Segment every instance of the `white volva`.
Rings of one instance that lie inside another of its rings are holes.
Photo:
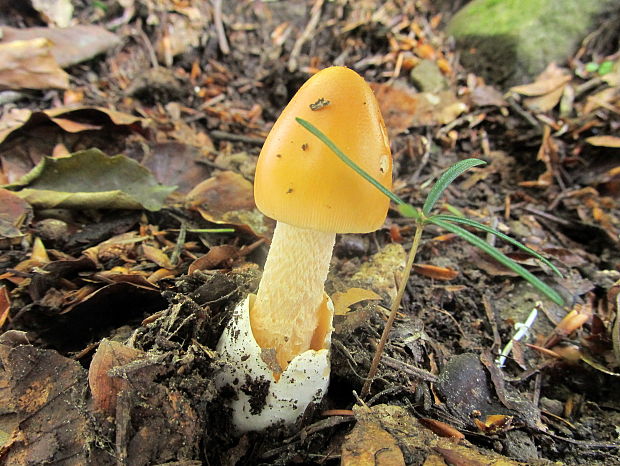
[[[263,353],[253,336],[250,320],[249,311],[256,296],[251,295],[238,305],[233,314],[231,321],[224,332],[218,344],[217,349],[226,364],[215,379],[218,390],[228,386],[234,390],[236,397],[230,403],[233,424],[240,433],[248,431],[261,430],[274,425],[293,425],[303,414],[308,405],[322,399],[328,387],[330,370],[329,351],[331,336],[331,325],[325,337],[323,349],[306,351],[293,358],[276,382],[273,367],[273,353]],[[333,305],[326,296],[325,303],[331,318],[333,314]]]

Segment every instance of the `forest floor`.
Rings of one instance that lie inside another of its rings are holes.
[[[3,464],[177,464],[466,464],[620,464],[620,204],[620,70],[617,38],[601,25],[566,64],[550,65],[542,76],[505,93],[460,67],[451,40],[442,33],[448,14],[427,2],[387,0],[187,2],[174,0],[100,1],[76,5],[72,23],[102,28],[73,35],[55,49],[55,57],[89,54],[96,46],[107,52],[57,71],[47,60],[44,77],[3,71],[19,94],[0,94],[0,158],[3,178],[0,265],[0,459]],[[344,297],[335,317],[330,391],[295,430],[237,435],[232,432],[224,396],[215,389],[212,376],[224,365],[214,348],[235,304],[257,287],[274,225],[253,205],[252,182],[257,156],[273,122],[300,85],[315,72],[330,65],[349,66],[370,82],[382,108],[393,151],[393,192],[414,206],[421,206],[433,183],[448,166],[472,156],[488,162],[469,171],[447,189],[438,206],[442,212],[463,214],[515,238],[548,258],[564,274],[561,278],[511,245],[480,235],[560,293],[566,304],[562,307],[545,298],[517,275],[456,236],[432,225],[425,229],[416,264],[370,394],[359,399],[416,226],[391,208],[385,225],[373,234],[338,236],[326,291]],[[0,12],[4,25],[25,30],[49,25],[55,16],[24,7]],[[417,92],[408,75],[420,62],[432,63],[440,74],[432,91]],[[538,314],[527,337],[514,344],[503,368],[497,365],[498,355],[535,308]],[[33,68],[44,65],[46,44],[29,42],[23,55]],[[358,289],[371,290],[381,299],[370,299]],[[591,64],[616,63],[608,71]]]

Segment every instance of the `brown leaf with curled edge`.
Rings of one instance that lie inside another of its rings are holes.
[[[599,136],[595,136],[584,139],[589,144],[595,146],[599,146],[611,148],[620,148],[620,137],[609,135],[603,135]]]
[[[77,25],[64,28],[48,28],[44,27],[22,28],[2,27],[3,34],[0,45],[14,41],[41,38],[50,42],[50,51],[58,66],[64,68],[90,59],[97,55],[117,46],[120,42],[120,38],[113,33],[100,26],[86,25]]]
[[[256,207],[254,200],[252,183],[236,172],[230,171],[223,171],[204,181],[189,192],[186,198],[186,206],[191,210],[198,211],[204,219],[214,223],[244,228],[251,234],[270,238],[273,234],[274,222],[261,214]]]
[[[564,88],[571,81],[571,76],[568,70],[559,67],[554,63],[552,63],[537,77],[534,83],[512,87],[510,91],[530,97],[524,100],[524,105],[535,112],[545,112],[550,110],[558,104],[564,92]]]
[[[22,342],[12,341],[8,332],[1,337],[0,348],[0,406],[2,406],[3,422],[11,422],[8,426],[12,430],[10,438],[0,451],[2,464],[18,466],[59,463],[70,465],[98,464],[92,443],[95,435],[85,408],[85,396],[86,372],[78,362],[62,356],[54,350],[39,349]]]
[[[228,268],[232,265],[233,261],[239,257],[239,250],[237,247],[230,245],[213,246],[208,252],[191,263],[188,269],[188,274],[191,274],[199,270],[207,270],[219,268]]]
[[[128,387],[129,382],[119,377],[114,377],[109,374],[109,370],[115,367],[125,365],[131,362],[145,357],[145,352],[126,346],[119,342],[102,339],[90,365],[88,375],[88,382],[92,395],[95,411],[99,411],[109,415],[114,415],[116,410],[117,396],[120,391]]]
[[[459,272],[456,270],[445,267],[441,267],[427,264],[413,264],[412,269],[417,273],[424,276],[438,280],[448,281],[452,280],[458,276]]]
[[[0,43],[0,89],[66,89],[70,86],[68,76],[57,63],[51,52],[51,42],[43,37],[29,40],[18,40],[7,43]]]
[[[124,155],[108,156],[97,149],[89,149],[58,158],[45,157],[36,167],[12,186],[16,188],[22,186],[17,195],[34,206],[42,208],[64,208],[145,209],[153,211],[160,210],[167,196],[173,191],[174,187],[159,185],[149,171],[134,160]]]
[[[144,120],[141,118],[111,109],[100,107],[93,107],[83,106],[81,107],[63,107],[51,109],[43,111],[30,111],[20,112],[19,116],[15,120],[13,124],[7,124],[5,129],[0,131],[0,143],[4,142],[12,133],[23,129],[27,130],[46,122],[51,121],[67,132],[78,132],[95,129],[110,125],[140,127]]]

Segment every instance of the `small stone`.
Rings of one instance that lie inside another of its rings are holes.
[[[444,90],[448,88],[448,83],[437,65],[434,61],[424,59],[416,67],[411,70],[410,77],[412,82],[419,91],[434,93]]]

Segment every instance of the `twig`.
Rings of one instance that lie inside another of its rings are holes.
[[[390,357],[386,355],[382,355],[382,363],[394,369],[401,371],[418,379],[424,380],[430,382],[438,382],[438,377],[430,372],[423,369],[418,368],[414,366]]]
[[[214,12],[214,23],[218,39],[218,43],[221,51],[224,55],[230,54],[230,48],[227,39],[223,24],[222,13],[222,0],[213,0]]]
[[[368,374],[360,394],[363,399],[369,394],[371,386],[381,360],[383,351],[388,338],[402,300],[411,271],[413,264],[420,242],[423,229],[422,225],[417,224],[415,233],[412,245],[404,272],[400,281],[397,295],[392,304],[389,317],[382,334],[378,345]]]
[[[311,11],[311,17],[304,30],[295,42],[288,61],[288,70],[293,73],[297,68],[297,59],[301,51],[303,45],[311,36],[318,25],[324,0],[316,0]]]
[[[496,318],[493,306],[487,295],[483,295],[483,305],[492,330],[494,343],[492,349],[496,351],[500,348],[501,344],[501,338],[499,332]]]
[[[237,134],[227,132],[219,130],[214,130],[209,132],[209,136],[214,139],[220,140],[224,140],[236,142],[240,142],[257,145],[262,145],[265,140],[261,138],[253,137]]]
[[[542,132],[541,125],[539,121],[521,107],[511,95],[506,100],[511,108],[528,122],[535,128]]]

